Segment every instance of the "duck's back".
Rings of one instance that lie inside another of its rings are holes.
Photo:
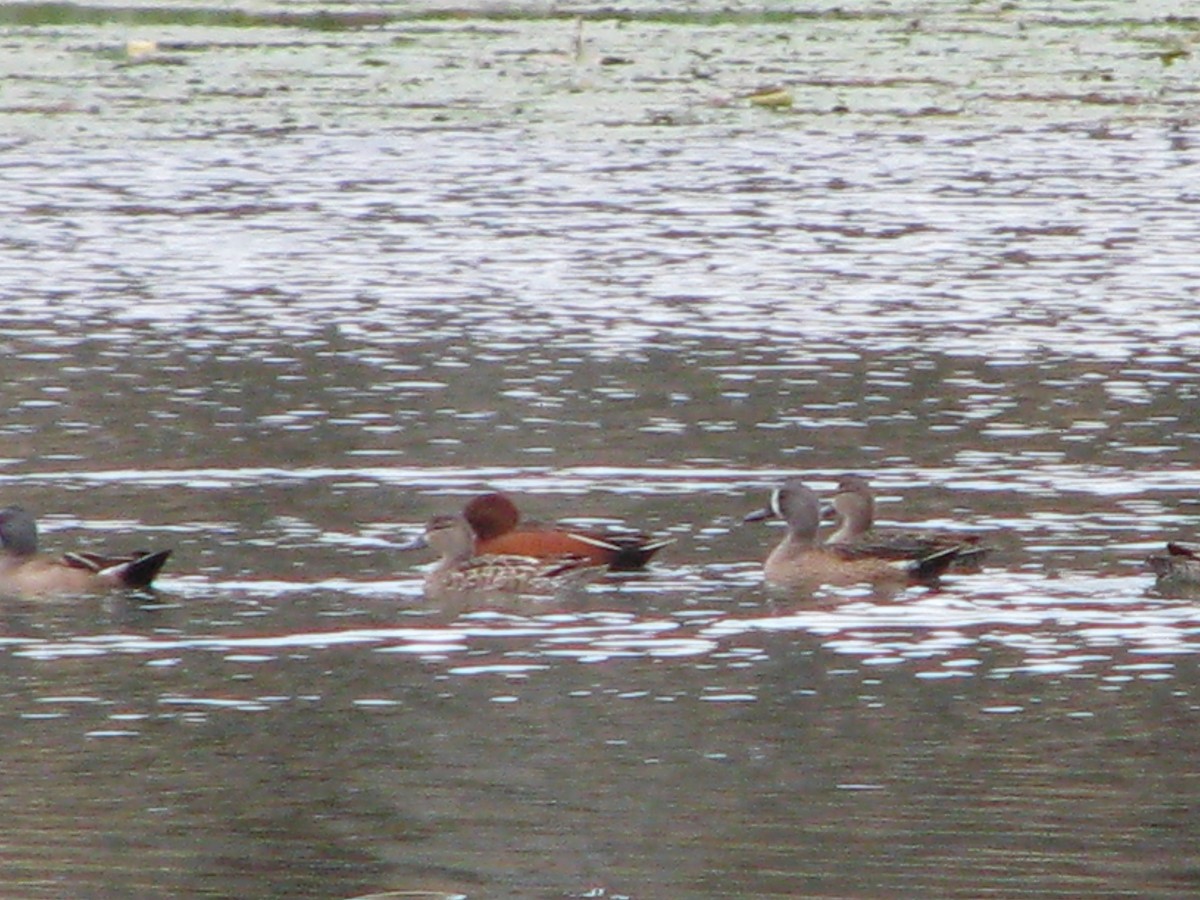
[[[905,560],[893,560],[876,557],[848,558],[827,550],[816,548],[797,555],[770,554],[764,566],[764,573],[769,582],[783,586],[812,586],[819,585],[844,586],[861,583],[887,583],[902,584],[912,579]]]

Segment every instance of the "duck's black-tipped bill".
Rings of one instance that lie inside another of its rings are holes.
[[[429,545],[426,535],[423,533],[408,541],[395,547],[398,551],[410,551],[414,550],[427,549]]]

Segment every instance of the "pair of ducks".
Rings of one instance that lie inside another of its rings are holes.
[[[567,529],[529,524],[521,526],[519,510],[510,498],[498,491],[478,496],[467,503],[461,515],[439,515],[429,520],[422,535],[398,548],[404,550],[431,548],[442,556],[425,578],[426,593],[431,596],[482,591],[547,593],[584,583],[608,570],[628,571],[642,568],[662,547],[674,542],[670,539],[655,539],[636,532],[617,533]]]
[[[799,479],[791,479],[773,490],[769,506],[745,516],[745,522],[774,518],[782,519],[788,528],[783,538],[763,563],[766,581],[780,586],[813,588],[823,585],[842,586],[860,583],[882,585],[933,584],[952,566],[961,570],[975,570],[986,551],[975,535],[874,532],[875,498],[865,478],[852,475],[842,477],[830,502],[831,510],[823,514],[818,495]],[[822,544],[817,541],[822,518],[835,518],[835,530]]]
[[[431,595],[480,591],[546,591],[578,584],[609,570],[641,569],[671,539],[653,539],[639,533],[613,534],[519,525],[519,511],[506,495],[495,493],[478,496],[467,504],[461,516],[437,516],[428,522],[424,534],[401,549],[433,548],[442,557],[426,577],[426,592]],[[824,545],[816,541],[823,516],[818,496],[799,479],[791,479],[773,491],[769,506],[746,517],[746,522],[778,517],[787,524],[787,533],[763,566],[767,582],[790,587],[867,583],[932,583],[952,565],[975,566],[985,550],[974,537],[873,533],[875,499],[867,481],[856,475],[843,478],[831,503],[837,527]]]

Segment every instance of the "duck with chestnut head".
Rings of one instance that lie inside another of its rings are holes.
[[[603,531],[552,526],[521,522],[521,514],[512,499],[503,493],[493,492],[476,496],[464,506],[463,516],[474,531],[476,541],[475,548],[478,554],[511,554],[544,558],[554,558],[566,555],[582,556],[616,571],[629,571],[643,568],[660,549],[672,543],[673,539],[656,539],[639,532]]]
[[[486,593],[528,593],[551,594],[578,586],[604,573],[606,566],[582,556],[562,556],[546,558],[512,554],[476,554],[476,536],[463,517],[441,515],[428,520],[421,536],[399,548],[405,550],[428,548],[440,553],[440,559],[425,577],[426,595],[434,598],[448,595]]]

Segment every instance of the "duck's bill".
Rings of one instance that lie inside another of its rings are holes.
[[[420,534],[409,541],[396,546],[395,549],[402,551],[407,551],[425,549],[429,547],[425,534]]]

